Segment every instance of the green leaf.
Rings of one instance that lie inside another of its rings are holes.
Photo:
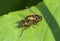
[[[58,0],[44,0],[43,2],[36,5],[37,6],[32,6],[30,9],[34,11],[35,13],[41,15],[42,17],[42,21],[39,22],[37,26],[37,23],[36,25],[31,25],[33,26],[29,27],[25,30],[24,31],[21,37],[18,36],[21,34],[22,30],[22,28],[18,28],[17,25],[19,24],[16,24],[17,22],[23,19],[24,19],[24,17],[31,13],[29,10],[29,9],[26,9],[18,11],[10,12],[9,13],[2,16],[0,16],[0,41],[60,41],[59,37],[60,39],[60,27],[59,29],[60,25],[60,13],[59,15],[60,11],[60,2],[59,4],[60,1]],[[32,27],[34,26],[34,28]]]

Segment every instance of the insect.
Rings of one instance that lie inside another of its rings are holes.
[[[25,20],[33,21],[33,24],[37,24],[38,22],[42,20],[42,16],[38,15],[30,9],[30,8],[26,7],[28,10],[29,8],[29,11],[32,13],[30,14],[29,15],[25,17]]]
[[[40,16],[36,14],[32,14],[28,15],[26,18],[25,16],[25,20],[33,21],[33,24],[37,24],[38,22],[42,20],[42,16]]]
[[[23,29],[21,34],[19,35],[21,36],[24,30],[31,26],[36,24],[40,21],[42,20],[42,16],[38,15],[33,12],[32,14],[27,15],[24,19],[24,20],[19,21],[18,24],[18,28],[23,28],[21,27],[25,28]],[[30,9],[30,11],[31,11],[31,10]]]
[[[40,21],[42,20],[42,16],[40,16],[36,14],[31,14],[27,16],[24,18],[24,20],[19,21],[18,28],[23,27],[25,29],[23,29],[21,34],[19,35],[21,36],[24,30],[31,26],[31,25],[36,24]]]

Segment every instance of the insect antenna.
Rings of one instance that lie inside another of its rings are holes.
[[[30,12],[35,14],[35,12],[26,6],[26,9],[29,9]]]
[[[24,30],[24,28],[19,36],[20,38],[22,35]]]

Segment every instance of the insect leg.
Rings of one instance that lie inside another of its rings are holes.
[[[20,35],[18,36],[21,37],[25,29],[26,29],[28,28],[24,28],[23,30],[22,28],[22,31]]]
[[[31,26],[34,28],[34,25]]]
[[[22,30],[21,34],[18,36],[21,37],[22,35],[24,30]]]

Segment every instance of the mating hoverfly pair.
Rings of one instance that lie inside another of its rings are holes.
[[[25,17],[24,20],[22,20],[18,22],[19,24],[18,23],[18,28],[23,27],[24,29],[22,31],[21,35],[19,36],[21,36],[24,30],[25,29],[33,25],[35,25],[40,21],[42,20],[42,16],[38,15],[33,12],[33,14],[30,14]],[[32,10],[31,9],[31,11],[32,11]]]

